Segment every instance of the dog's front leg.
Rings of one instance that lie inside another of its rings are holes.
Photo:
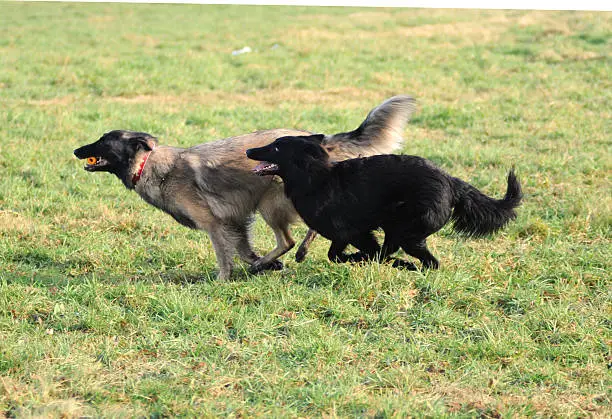
[[[306,256],[308,252],[309,248],[311,244],[317,236],[317,232],[313,229],[309,229],[307,233],[299,247],[295,255],[296,262],[302,262]]]
[[[380,247],[377,241],[372,232],[366,232],[355,236],[349,240],[349,243],[359,250],[358,252],[350,255],[348,255],[348,260],[352,262],[358,262],[371,260],[375,258],[380,251]]]
[[[228,232],[223,224],[219,223],[219,224],[212,226],[208,232],[215,252],[218,266],[220,270],[218,276],[219,280],[228,280],[230,279],[233,266],[233,257],[235,250],[228,238]]]
[[[241,260],[251,265],[261,258],[252,250],[250,239],[250,224],[253,222],[252,217],[249,217],[244,220],[233,221],[228,225],[232,233],[229,237]]]

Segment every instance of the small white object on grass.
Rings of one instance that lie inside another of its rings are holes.
[[[239,50],[236,50],[232,51],[232,55],[239,55],[252,52],[252,50],[250,47],[246,46]]]

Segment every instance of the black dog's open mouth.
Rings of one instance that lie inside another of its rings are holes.
[[[254,173],[260,176],[274,175],[278,174],[279,167],[275,164],[267,162],[260,162],[253,170]]]

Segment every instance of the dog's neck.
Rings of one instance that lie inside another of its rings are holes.
[[[285,192],[290,198],[293,196],[308,194],[313,190],[318,190],[328,181],[333,165],[329,160],[317,160],[311,159],[306,164],[295,166],[289,166],[280,174],[283,179],[285,187]]]
[[[154,146],[153,149],[148,151],[139,152],[136,156],[134,160],[134,164],[132,166],[133,169],[131,179],[132,187],[135,187],[141,177],[147,162],[150,156],[154,149]]]

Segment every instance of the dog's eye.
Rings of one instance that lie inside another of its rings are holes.
[[[280,151],[278,147],[275,146],[274,149],[275,152],[279,152]]]

